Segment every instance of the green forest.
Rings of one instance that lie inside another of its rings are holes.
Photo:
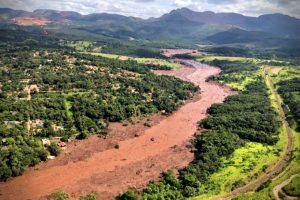
[[[7,48],[1,50],[0,62],[2,66],[0,72],[1,81],[0,104],[0,141],[1,145],[0,156],[0,179],[5,181],[8,177],[21,175],[26,168],[47,159],[48,151],[53,155],[57,155],[59,151],[55,144],[45,148],[40,140],[44,138],[61,137],[61,141],[67,141],[69,137],[75,136],[79,139],[87,138],[91,134],[106,135],[109,122],[118,122],[136,116],[140,116],[164,111],[170,113],[177,109],[183,101],[192,97],[194,92],[200,89],[191,84],[173,77],[156,75],[150,71],[156,69],[162,69],[169,70],[171,67],[151,64],[140,64],[133,60],[124,61],[96,56],[71,52],[66,50],[54,49],[29,49],[25,51]]]
[[[276,85],[280,88],[278,90],[281,95],[283,98],[285,105],[288,105],[285,108],[287,119],[291,127],[293,127],[298,131],[300,131],[300,78],[294,78],[287,80],[283,80]]]
[[[204,194],[215,186],[209,182],[209,177],[223,166],[222,158],[230,157],[234,150],[245,145],[246,142],[257,142],[268,145],[274,145],[278,140],[278,130],[281,124],[275,111],[271,104],[267,87],[262,75],[254,81],[248,84],[243,91],[240,91],[238,95],[228,97],[223,104],[215,104],[208,109],[209,117],[199,123],[199,126],[206,129],[206,131],[197,136],[192,142],[195,149],[195,160],[185,168],[179,171],[179,176],[177,177],[170,171],[163,174],[163,179],[159,182],[153,182],[148,185],[147,188],[140,193],[132,189],[125,193],[120,194],[119,199],[145,199],[149,200],[168,199],[183,199]],[[229,78],[225,75],[232,73],[246,73],[254,70],[258,70],[258,67],[237,67],[238,62],[215,61],[223,68],[221,75],[212,79],[223,81],[229,81],[221,79]],[[242,182],[236,182],[235,187],[241,186]]]

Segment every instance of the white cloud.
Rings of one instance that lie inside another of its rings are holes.
[[[8,7],[16,9],[22,9],[31,11],[37,9],[46,9],[67,10],[76,11],[84,14],[105,12],[145,18],[152,17],[157,17],[176,8],[187,7],[197,11],[206,11],[208,10],[216,12],[235,12],[247,15],[256,16],[267,13],[273,13],[277,12],[300,17],[300,5],[299,0],[224,0],[102,0],[100,1],[90,0],[16,0],[0,0],[0,7]]]
[[[192,5],[194,2],[191,0],[175,0],[174,5],[178,7],[186,7]]]

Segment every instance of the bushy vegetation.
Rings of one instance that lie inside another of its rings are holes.
[[[53,193],[50,195],[49,195],[47,199],[52,200],[68,200],[70,196],[67,192],[62,191],[58,191],[58,192]]]
[[[54,156],[58,156],[60,154],[61,150],[60,149],[55,142],[53,142],[48,146],[48,150],[50,154]]]
[[[265,59],[238,57],[214,56],[198,56],[197,60],[208,64],[220,67],[222,70],[221,74],[212,78],[212,80],[218,81],[238,90],[245,90],[247,85],[251,83],[255,82],[262,77],[262,66],[269,66],[296,65],[295,61],[287,61],[272,59],[271,60]]]
[[[286,113],[287,119],[291,127],[293,127],[298,131],[300,131],[300,78],[292,78],[292,79],[280,81],[278,84],[279,89],[278,90],[278,91],[283,98],[284,102],[288,107],[286,107]]]
[[[109,54],[121,56],[131,56],[139,58],[160,58],[164,59],[166,57],[160,53],[160,49],[165,48],[192,47],[190,46],[194,47],[194,45],[180,44],[169,41],[168,42],[164,41],[150,41],[146,42],[142,41],[115,40],[114,38],[107,38],[103,39],[97,39],[97,41],[90,41],[86,40],[86,41],[79,40],[75,41],[71,40],[72,41],[66,40],[60,40],[60,45],[63,47],[69,47],[77,51],[84,52],[89,52]]]
[[[300,197],[300,178],[299,176],[295,176],[297,177],[293,178],[291,182],[287,185],[283,187],[284,192],[290,196],[299,197]]]
[[[273,109],[270,105],[267,90],[263,83],[263,79],[258,83],[254,83],[247,86],[247,90],[237,96],[228,97],[223,105],[221,104],[216,104],[209,108],[208,112],[211,116],[201,122],[201,126],[206,129],[223,130],[230,130],[230,132],[237,134],[240,138],[245,139],[250,141],[259,142],[267,144],[275,144],[278,139],[276,136],[280,124]]]
[[[87,52],[87,54],[97,55],[102,57],[111,58],[116,58],[122,60],[134,60],[141,64],[146,64],[152,69],[162,69],[169,70],[175,68],[180,68],[180,64],[172,62],[166,59],[154,58],[147,58],[133,57],[121,55],[114,54],[100,53]],[[155,67],[160,66],[157,68]]]
[[[193,144],[196,150],[195,155],[195,160],[187,167],[179,171],[179,176],[175,177],[171,172],[165,173],[161,181],[150,183],[137,199],[182,199],[203,194],[215,187],[209,183],[209,177],[220,169],[224,165],[223,158],[229,157],[235,150],[242,146],[247,142],[257,142],[265,144],[275,144],[278,140],[278,131],[280,124],[276,114],[271,105],[268,95],[267,88],[262,77],[257,77],[254,81],[249,83],[239,95],[228,97],[223,104],[214,104],[208,111],[210,116],[201,122],[200,126],[208,130],[204,132],[193,140]],[[234,63],[231,67],[229,63],[223,71],[223,75],[235,72],[249,70],[257,71],[259,67],[253,66],[253,69],[247,67],[240,69]],[[233,184],[233,187],[239,187],[245,183],[241,179]],[[222,80],[222,75],[215,79]]]
[[[221,75],[212,77],[212,80],[218,81],[222,83],[226,84],[232,87],[233,88],[240,90],[245,90],[247,85],[251,83],[256,82],[259,77],[261,76],[258,72],[259,68],[258,64],[255,59],[251,59],[236,57],[212,57],[211,59],[207,58],[202,59],[198,59],[202,62],[204,62],[215,66],[219,66],[222,70]]]
[[[121,121],[131,117],[149,114],[164,110],[168,113],[172,112],[185,100],[191,97],[198,88],[191,84],[172,77],[155,75],[150,70],[155,69],[171,69],[165,66],[149,64],[142,64],[132,60],[125,61],[78,53],[72,53],[65,50],[41,49],[21,51],[1,49],[0,63],[2,67],[0,71],[0,120],[1,166],[0,179],[5,181],[8,177],[20,175],[29,166],[35,165],[41,160],[45,160],[47,156],[47,150],[53,155],[59,155],[59,150],[54,142],[45,149],[41,142],[40,138],[62,137],[62,141],[67,141],[70,136],[75,135],[79,139],[85,139],[91,134],[107,134],[108,123]]]
[[[68,193],[64,191],[57,191],[59,192],[55,192],[51,194],[46,198],[49,200],[66,200],[71,199],[71,195]],[[88,194],[87,195],[81,196],[77,199],[80,200],[96,200],[97,198],[97,193],[95,192],[93,192]],[[73,197],[72,199],[74,199]]]
[[[82,196],[78,199],[81,200],[96,200],[97,198],[97,194],[94,192],[91,193],[84,196]]]
[[[292,66],[287,66],[285,63],[281,66],[270,66],[266,68],[265,72],[267,72],[272,80],[275,84],[276,88],[283,100],[282,105],[284,111],[286,116],[286,119],[289,123],[292,129],[294,140],[294,150],[292,154],[292,158],[290,162],[288,167],[279,175],[277,179],[272,180],[272,182],[268,184],[263,184],[264,187],[260,187],[255,193],[244,194],[239,196],[233,199],[240,200],[247,200],[252,199],[250,200],[263,199],[274,199],[273,192],[273,188],[285,181],[295,174],[299,174],[300,170],[299,165],[300,160],[299,153],[299,136],[300,136],[299,132],[293,130],[297,129],[296,119],[292,113],[294,110],[289,108],[291,107],[287,104],[291,101],[290,97],[294,102],[297,98],[297,94],[300,92],[297,89],[297,85],[294,85],[295,81],[300,75],[300,71],[298,67]],[[282,137],[280,142],[285,142]],[[285,136],[288,133],[284,132]]]
[[[40,141],[33,137],[29,136],[19,127],[17,127],[21,129],[14,128],[12,127],[5,130],[0,130],[3,131],[10,136],[3,137],[3,132],[1,133],[1,137],[0,164],[0,176],[1,180],[5,180],[12,176],[16,176],[21,175],[28,166],[32,166],[38,163],[47,159],[47,153],[44,149]]]

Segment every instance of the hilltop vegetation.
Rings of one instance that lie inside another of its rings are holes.
[[[186,8],[178,9],[165,14],[158,18],[144,19],[113,14],[99,13],[84,15],[75,12],[65,11],[61,15],[61,11],[41,9],[32,12],[20,11],[4,8],[0,8],[1,35],[0,40],[5,41],[21,41],[30,37],[40,40],[39,38],[56,38],[70,41],[82,40],[95,42],[102,48],[102,52],[142,57],[159,57],[159,48],[176,48],[181,46],[198,48],[195,44],[213,45],[213,48],[204,48],[208,51],[228,55],[271,57],[277,56],[283,58],[292,58],[299,57],[300,53],[299,48],[300,40],[299,36],[300,20],[296,18],[280,14],[272,14],[262,15],[258,17],[250,17],[235,13],[196,12]],[[40,24],[44,26],[33,26]]]

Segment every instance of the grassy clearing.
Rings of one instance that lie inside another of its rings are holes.
[[[86,92],[78,91],[70,91],[72,92],[65,93],[63,94],[64,98],[64,104],[66,112],[68,118],[71,119],[73,118],[73,114],[71,110],[72,104],[72,102],[67,100],[67,97],[70,97],[76,95],[80,95],[80,96],[93,94],[93,91],[84,91]]]
[[[67,41],[65,45],[69,47],[71,47],[75,49],[77,51],[86,51],[88,50],[94,52],[99,52],[101,51],[101,47],[98,46],[97,47],[95,42],[87,41]]]
[[[279,176],[275,178],[269,186],[260,191],[246,194],[236,197],[235,200],[269,200],[274,199],[273,192],[273,188],[289,178],[290,177],[295,174],[299,174],[300,172],[300,133],[295,131],[293,131],[294,139],[294,148],[295,150],[293,154],[293,158],[291,162],[284,172],[282,172]],[[278,74],[278,75],[273,74],[272,79],[275,84],[279,82],[279,81],[291,79],[297,77],[299,77],[300,73],[300,72],[299,68],[286,67],[282,67]],[[286,136],[284,140],[284,138],[280,138],[280,142],[286,142]],[[275,101],[274,103],[274,98],[271,96],[272,101],[274,106],[276,106]],[[282,99],[281,102],[282,104]]]
[[[225,194],[229,192],[236,187],[241,186],[263,174],[268,170],[267,168],[273,165],[280,160],[281,156],[283,156],[283,150],[287,143],[286,133],[282,126],[279,134],[280,140],[275,146],[266,145],[260,144],[262,143],[249,142],[243,147],[235,150],[234,154],[229,158],[223,158],[223,163],[224,167],[216,173],[211,176],[209,180],[209,184],[205,188],[205,194],[191,199],[192,200],[206,200],[213,199],[217,197]]]
[[[64,101],[65,108],[66,110],[67,116],[70,120],[73,116],[73,114],[70,109],[71,109],[72,105],[72,103],[65,98]]]
[[[220,60],[233,61],[250,62],[256,64],[262,64],[273,63],[280,64],[283,66],[291,65],[290,64],[290,62],[286,61],[279,60],[273,59],[269,60],[265,59],[254,58],[240,57],[232,57],[222,56],[206,55],[198,56],[196,59],[199,61],[207,61]]]
[[[239,57],[235,57],[219,56],[210,55],[207,55],[203,56],[199,56],[198,55],[197,60],[201,61],[202,60],[208,61],[212,61],[216,59],[221,60],[236,61],[246,61],[244,60],[248,61],[246,60],[252,61],[253,59],[254,58]]]
[[[247,85],[256,81],[259,76],[260,78],[263,74],[262,65],[271,61],[253,58],[239,57],[214,56],[199,56],[196,60],[201,62],[208,63],[214,63],[214,60],[215,61],[232,62],[233,65],[240,65],[241,70],[239,70],[235,69],[235,72],[233,71],[225,73],[221,73],[221,77],[222,77],[220,82],[238,90],[245,90],[245,89]],[[247,70],[248,65],[250,69],[252,65],[253,66],[258,66],[256,70]],[[277,63],[282,61],[274,61],[276,60],[272,61]]]
[[[234,79],[238,81],[235,82],[230,82],[220,81],[221,83],[238,90],[245,90],[246,86],[251,83],[255,82],[258,77],[262,75],[260,69],[259,71],[253,72],[243,72],[227,74],[222,75],[225,77],[229,76]]]
[[[176,69],[180,68],[180,64],[167,61],[167,60],[160,59],[150,58],[134,58],[138,63],[149,64],[159,65],[162,66],[164,65],[172,68],[176,68]]]
[[[278,107],[276,98],[272,92],[270,92],[269,95],[269,97],[271,101],[271,103],[274,109],[279,113],[279,109]],[[270,76],[268,75],[265,76],[265,81],[269,89],[270,88],[272,87],[270,82],[268,80],[266,76]],[[268,68],[267,68],[265,72],[265,73],[270,74],[270,72]],[[280,102],[281,105],[282,103],[283,102],[281,98],[279,96]]]
[[[295,78],[299,78],[300,76],[300,68],[294,67],[290,67],[284,66],[286,67],[282,67],[278,74],[272,76],[272,80],[274,81],[274,85],[275,84],[281,81],[288,80]]]
[[[294,146],[295,144],[296,149],[294,152],[292,161],[291,162],[285,171],[282,172],[276,179],[272,180],[272,182],[269,186],[258,192],[254,192],[246,194],[244,194],[235,198],[235,200],[269,200],[274,199],[273,192],[273,188],[295,174],[299,174],[300,172],[300,148],[299,150],[300,144],[300,133],[293,131],[295,140]]]
[[[180,68],[180,64],[174,63],[163,59],[149,58],[137,58],[126,56],[122,56],[114,54],[98,53],[91,53],[91,55],[101,56],[103,57],[117,59],[123,60],[127,60],[131,59],[136,61],[141,64],[151,64],[155,65],[166,66],[176,69]]]

